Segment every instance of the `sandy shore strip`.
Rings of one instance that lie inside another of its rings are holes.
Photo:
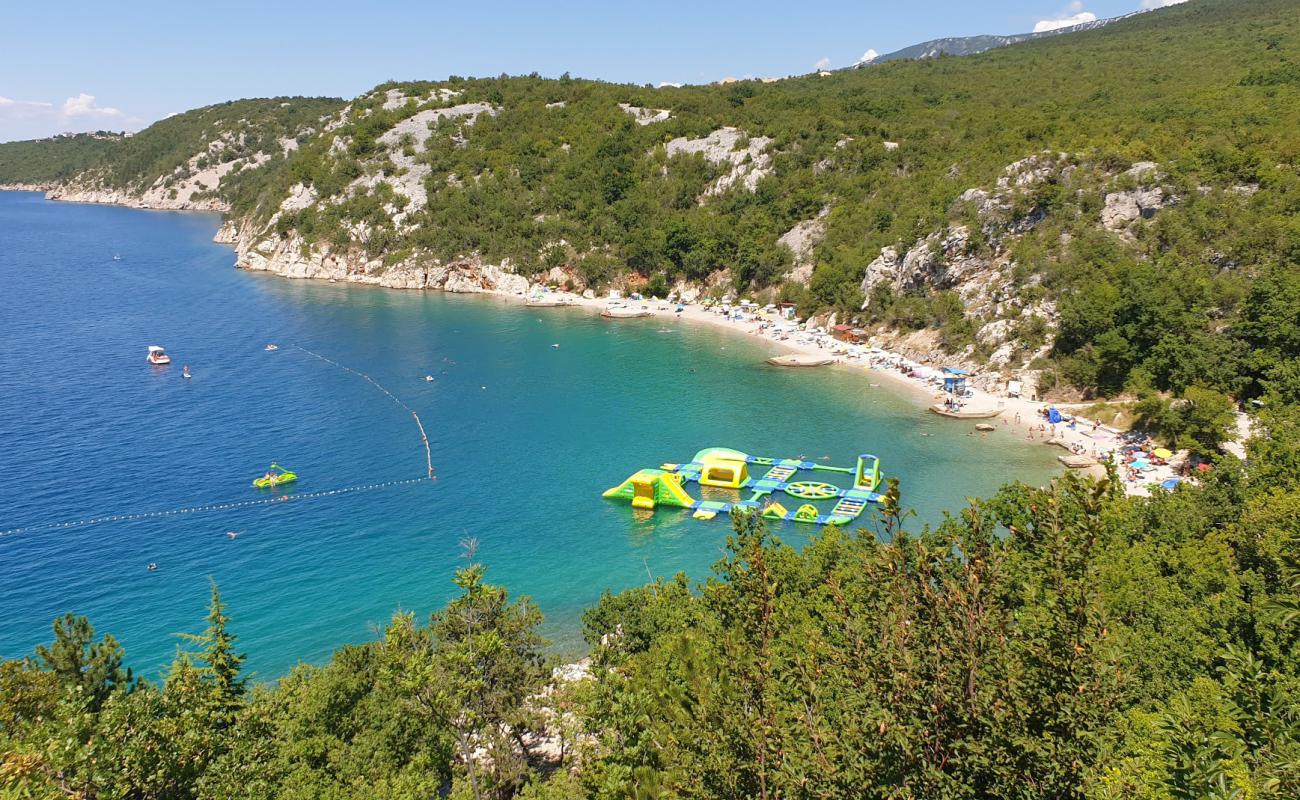
[[[910,376],[889,363],[908,363],[902,356],[881,350],[872,355],[853,357],[852,351],[865,352],[868,348],[854,348],[827,335],[796,329],[773,315],[745,313],[740,320],[697,304],[687,304],[679,312],[675,303],[662,300],[612,300],[606,297],[588,298],[565,292],[550,292],[545,297],[559,299],[564,305],[598,311],[615,302],[633,306],[658,319],[681,319],[691,323],[704,324],[761,340],[775,349],[773,354],[798,354],[812,356],[834,356],[836,360],[831,369],[844,369],[868,373],[874,381],[888,382],[909,392],[917,402],[919,413],[930,413],[927,407],[943,400],[942,390],[932,382]],[[951,420],[963,430],[972,430],[977,423],[990,424],[1020,438],[1026,444],[1045,444],[1059,448],[1059,455],[1080,455],[1102,462],[1113,459],[1125,443],[1119,432],[1081,419],[1072,424],[1067,421],[1052,426],[1046,419],[1047,410],[1054,406],[1069,418],[1073,407],[1041,402],[1025,398],[1000,396],[972,387],[970,396],[963,400],[967,410],[999,410],[994,418]],[[1125,492],[1136,495],[1149,495],[1149,487],[1173,476],[1171,467],[1161,466],[1142,474],[1138,480],[1124,479]],[[1093,474],[1101,473],[1102,467],[1092,467]],[[504,295],[518,300],[525,299],[517,295]]]

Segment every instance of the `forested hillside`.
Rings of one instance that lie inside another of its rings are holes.
[[[52,188],[56,197],[97,202],[120,202],[157,207],[230,209],[233,196],[263,191],[269,178],[281,169],[299,143],[316,133],[326,117],[343,105],[341,100],[297,97],[231,101],[171,116],[134,135],[78,135],[0,145],[0,184],[36,184]]]
[[[100,160],[112,147],[121,134],[102,132],[61,136],[44,139],[0,144],[0,181],[6,184],[47,185],[72,178]]]
[[[1252,321],[1287,291],[1299,253],[1297,128],[1300,124],[1300,4],[1293,0],[1200,0],[972,57],[892,63],[820,77],[660,89],[532,76],[383,85],[345,106],[326,100],[239,101],[174,117],[112,147],[68,186],[144,194],[161,204],[212,199],[233,213],[241,255],[258,254],[272,271],[310,275],[298,260],[332,258],[345,275],[375,276],[467,259],[530,276],[559,269],[574,286],[630,282],[660,293],[677,284],[780,293],[807,313],[833,310],[895,332],[937,329],[941,347],[977,367],[1041,372],[1040,383],[1104,394],[1181,389],[1191,381],[1239,398],[1257,395],[1273,360],[1250,352],[1286,350]],[[40,144],[0,145],[0,181],[67,175],[73,165],[23,168]],[[1050,159],[1051,169],[1024,169],[1025,159]]]

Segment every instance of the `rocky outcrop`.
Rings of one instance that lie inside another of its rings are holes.
[[[625,103],[619,103],[619,107],[626,113],[632,116],[637,124],[643,126],[666,121],[671,118],[671,111],[666,109],[651,109],[638,107]]]
[[[460,293],[493,293],[526,295],[531,285],[526,277],[516,274],[510,264],[485,264],[476,255],[445,263],[421,253],[415,253],[395,264],[386,264],[382,258],[369,258],[357,247],[336,249],[322,243],[309,245],[297,235],[267,236],[265,232],[241,229],[236,223],[228,221],[217,232],[214,241],[235,245],[237,255],[236,266],[243,269],[268,272],[288,278],[341,281],[400,289],[436,289]]]
[[[830,212],[830,206],[825,206],[814,219],[798,222],[788,231],[778,238],[778,243],[789,249],[793,257],[793,269],[785,276],[784,280],[807,284],[811,278],[815,263],[813,255],[816,247],[825,236],[827,218]]]
[[[870,308],[882,285],[896,295],[925,293],[933,290],[957,292],[966,317],[977,324],[975,342],[990,366],[1023,370],[1030,361],[1046,352],[1048,344],[1025,347],[1025,341],[1049,342],[1057,321],[1056,304],[1040,291],[1024,291],[1038,282],[1038,276],[1018,278],[1011,245],[1043,223],[1048,212],[1025,202],[1036,188],[1050,182],[1071,189],[1077,197],[1089,192],[1106,193],[1100,224],[1127,237],[1126,228],[1137,220],[1149,218],[1178,200],[1161,184],[1157,164],[1141,162],[1120,175],[1109,175],[1065,153],[1044,153],[1009,164],[992,188],[974,187],[961,194],[951,210],[953,219],[962,219],[914,241],[909,247],[887,246],[866,266],[861,285],[864,297],[863,310]],[[1020,334],[1030,327],[1039,333],[1026,338]],[[1067,246],[1068,238],[1062,236],[1060,246]],[[973,347],[957,357],[972,355]]]
[[[1123,174],[1131,182],[1138,183],[1136,187],[1106,193],[1100,217],[1101,224],[1110,231],[1123,231],[1138,219],[1151,219],[1157,212],[1178,202],[1177,197],[1167,192],[1158,182],[1162,176],[1154,162],[1138,162]]]
[[[224,213],[229,211],[229,204],[217,198],[211,197],[196,200],[190,195],[174,198],[162,193],[148,192],[142,195],[119,189],[88,188],[73,186],[57,187],[46,192],[47,199],[58,201],[118,205],[143,209],[183,210],[204,211]]]
[[[665,145],[665,153],[670,158],[679,155],[699,154],[714,165],[730,164],[730,169],[718,178],[706,189],[702,201],[709,196],[718,195],[737,185],[750,192],[754,192],[760,179],[771,173],[772,155],[766,152],[773,139],[761,136],[749,137],[744,132],[732,127],[725,127],[714,131],[705,137],[694,139],[680,137],[672,140]]]

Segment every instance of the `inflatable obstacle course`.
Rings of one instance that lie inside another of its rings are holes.
[[[870,503],[879,503],[883,496],[876,491],[881,481],[879,458],[869,454],[859,455],[855,467],[838,467],[810,461],[753,456],[726,448],[707,448],[697,453],[688,464],[663,464],[659,469],[643,469],[604,493],[603,497],[629,501],[634,508],[653,510],[659,506],[680,507],[691,511],[694,518],[707,520],[737,509],[769,519],[821,525],[829,524],[846,525],[859,517]],[[686,488],[691,482],[702,488],[736,491],[737,500],[693,499]],[[832,474],[851,484],[843,487],[829,481]],[[829,507],[818,507],[817,501]]]

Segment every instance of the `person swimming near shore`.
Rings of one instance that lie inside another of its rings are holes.
[[[236,531],[227,531],[226,534],[228,538],[232,540],[236,538],[240,533]]]
[[[156,571],[158,567],[155,562],[149,562],[146,568],[150,571]]]

